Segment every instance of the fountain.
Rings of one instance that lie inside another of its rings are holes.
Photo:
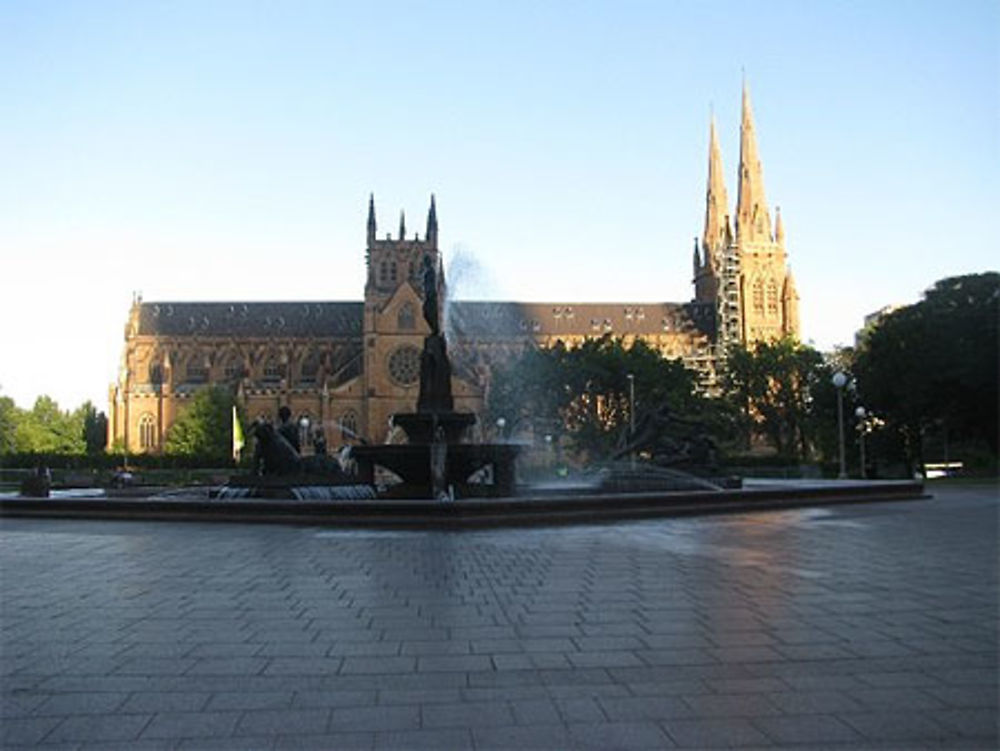
[[[423,256],[423,315],[431,330],[424,342],[420,363],[420,386],[416,412],[394,414],[392,422],[406,433],[409,443],[400,445],[362,446],[352,448],[352,458],[358,462],[360,481],[373,483],[376,465],[389,470],[401,478],[402,483],[389,491],[393,497],[432,498],[463,496],[511,496],[514,490],[514,463],[520,447],[509,444],[474,444],[461,442],[465,433],[477,420],[473,413],[455,411],[451,385],[451,369],[446,340],[441,328],[436,271],[429,256]],[[490,477],[491,482],[470,482],[473,475]]]

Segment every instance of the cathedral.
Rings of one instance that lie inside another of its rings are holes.
[[[248,417],[274,419],[280,407],[287,405],[303,427],[322,428],[331,446],[363,440],[380,444],[389,436],[391,415],[413,410],[419,389],[420,351],[429,329],[422,315],[421,265],[426,256],[441,270],[436,203],[432,195],[423,235],[408,236],[402,216],[397,236],[378,237],[374,196],[368,203],[365,299],[340,302],[147,302],[136,296],[129,312],[118,380],[109,389],[108,443],[135,453],[161,452],[170,427],[198,389],[210,384],[229,385]],[[669,358],[678,358],[698,373],[703,387],[712,388],[717,363],[728,345],[799,335],[797,292],[786,259],[784,232],[780,211],[772,218],[767,206],[749,94],[744,85],[735,215],[730,213],[714,119],[710,126],[708,180],[704,229],[694,248],[694,299],[685,303],[492,302],[450,301],[445,305],[445,330],[454,364],[453,389],[456,410],[481,412],[492,363],[503,362],[527,346],[550,346],[560,340],[569,345],[604,335],[643,340]],[[438,273],[440,299],[446,299],[443,273]]]

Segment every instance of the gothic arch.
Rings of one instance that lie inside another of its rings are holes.
[[[762,278],[758,276],[753,279],[751,286],[751,308],[753,313],[757,315],[763,315],[765,310],[765,295],[764,282]]]
[[[147,412],[141,415],[138,423],[139,441],[140,449],[145,452],[154,451],[157,447],[157,440],[156,421],[154,417],[151,413]]]
[[[768,278],[766,285],[766,305],[767,315],[772,318],[777,318],[780,313],[780,297],[777,282],[772,278]]]

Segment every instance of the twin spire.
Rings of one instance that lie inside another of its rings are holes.
[[[748,86],[744,80],[742,96],[742,109],[740,133],[740,156],[738,174],[738,194],[734,225],[736,241],[742,243],[767,242],[783,242],[784,232],[779,213],[776,219],[776,226],[773,234],[764,189],[762,169],[757,146],[756,134]],[[705,223],[702,242],[706,265],[713,265],[712,254],[732,243],[731,228],[727,195],[723,174],[721,152],[713,116],[710,126],[709,165]]]
[[[432,193],[430,200],[430,205],[427,218],[425,241],[436,248],[438,236],[438,227],[436,213],[435,198]],[[370,194],[368,211],[367,228],[368,242],[370,246],[376,239],[377,225],[375,213],[374,196]],[[398,240],[406,240],[405,212],[401,211]]]

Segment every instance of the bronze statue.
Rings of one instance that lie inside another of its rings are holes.
[[[433,335],[439,334],[440,328],[439,309],[437,283],[437,275],[430,255],[423,255],[423,288],[424,292],[423,315],[429,326]]]
[[[251,425],[250,433],[255,438],[254,461],[253,459],[254,473],[262,475],[289,475],[299,473],[302,468],[302,461],[297,450],[293,447],[289,441],[268,422],[259,419]]]

